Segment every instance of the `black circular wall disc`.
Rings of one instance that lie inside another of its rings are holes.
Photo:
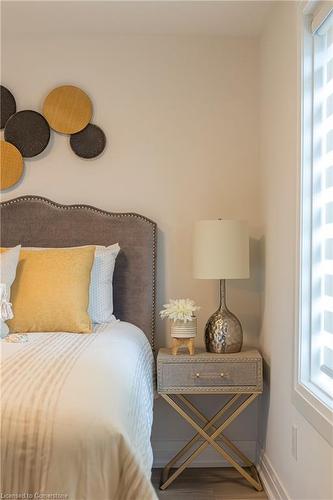
[[[0,127],[2,130],[5,126],[7,121],[16,111],[16,104],[15,99],[11,92],[4,86],[0,85]]]
[[[47,121],[41,114],[31,110],[25,110],[16,113],[7,121],[4,132],[5,140],[13,144],[21,152],[22,156],[27,158],[36,156],[42,152],[47,147],[50,137],[50,128]]]
[[[89,123],[83,130],[71,135],[70,140],[70,145],[75,154],[82,158],[89,159],[94,158],[100,155],[103,151],[105,147],[106,143],[106,138],[104,132],[97,126],[93,124]]]

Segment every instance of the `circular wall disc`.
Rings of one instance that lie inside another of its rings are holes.
[[[16,112],[16,104],[15,99],[11,92],[5,87],[0,84],[0,128],[3,129],[7,121],[10,117],[12,115]]]
[[[44,117],[39,113],[29,110],[25,110],[16,113],[7,121],[4,133],[5,140],[13,144],[21,153],[23,157],[33,157],[41,153],[46,147],[50,138],[50,129],[48,124]]]
[[[106,142],[106,138],[104,132],[97,126],[93,124],[88,124],[83,130],[75,134],[71,135],[70,140],[70,145],[75,154],[82,158],[89,159],[94,158],[100,155],[103,151],[105,147]]]
[[[73,86],[60,86],[51,91],[46,98],[43,105],[43,113],[47,120],[51,128],[61,133],[72,134],[78,132],[86,127],[90,120],[92,115],[92,104],[87,94],[77,87]]]
[[[0,140],[0,189],[3,190],[8,188],[12,186],[18,182],[22,175],[23,171],[23,159],[21,154],[17,148],[13,145],[5,141]]]

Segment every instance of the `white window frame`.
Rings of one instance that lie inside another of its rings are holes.
[[[298,14],[298,59],[299,63],[298,70],[298,140],[299,148],[298,152],[297,191],[297,230],[296,271],[295,289],[296,295],[295,333],[296,331],[295,349],[293,400],[296,407],[302,414],[331,445],[333,445],[333,414],[328,404],[324,404],[328,397],[323,393],[318,397],[319,392],[317,387],[311,388],[311,383],[302,384],[303,367],[309,364],[309,360],[303,359],[310,350],[306,348],[310,340],[310,328],[305,327],[308,323],[308,313],[303,306],[306,299],[305,295],[310,288],[309,286],[304,286],[304,280],[308,279],[308,273],[302,273],[302,267],[311,265],[307,261],[310,257],[308,248],[302,246],[304,241],[303,224],[303,218],[311,216],[302,200],[306,187],[310,185],[309,178],[306,178],[307,172],[302,166],[312,161],[312,68],[313,38],[310,28],[312,13],[319,2],[307,2],[304,9],[304,2],[300,2]]]

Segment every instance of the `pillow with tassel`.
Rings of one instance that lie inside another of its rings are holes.
[[[0,337],[3,338],[7,336],[9,332],[9,329],[6,321],[13,318],[13,314],[10,299],[10,294],[11,288],[16,276],[16,271],[19,260],[21,246],[19,245],[0,254]]]

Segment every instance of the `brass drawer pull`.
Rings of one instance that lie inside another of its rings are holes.
[[[219,373],[212,373],[204,374],[206,373],[201,374],[198,372],[195,373],[195,378],[200,379],[198,378],[214,379],[221,378],[225,378],[228,376],[227,374],[223,372]]]

